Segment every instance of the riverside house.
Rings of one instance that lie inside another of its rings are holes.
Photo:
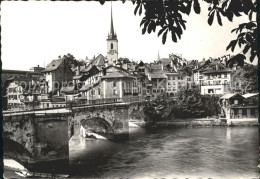
[[[220,99],[220,104],[222,111],[222,112],[227,120],[228,123],[239,123],[249,121],[253,121],[258,122],[259,113],[258,112],[258,94],[247,94],[241,95],[237,93],[230,93],[223,95]]]

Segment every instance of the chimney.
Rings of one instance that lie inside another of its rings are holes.
[[[171,68],[173,68],[173,60],[171,60],[170,65]]]

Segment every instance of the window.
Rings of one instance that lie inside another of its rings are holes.
[[[113,87],[116,87],[116,81],[113,82]]]
[[[98,89],[98,95],[101,95],[101,91],[102,90]]]
[[[245,115],[247,115],[247,109],[242,109],[242,113],[243,117]]]
[[[234,104],[238,104],[238,100],[234,100]]]
[[[211,94],[215,93],[214,92],[214,90],[212,89],[208,89],[208,93]]]
[[[255,109],[251,109],[250,113],[251,111],[251,115],[255,116]]]
[[[227,73],[226,74],[225,72],[224,77],[227,77]]]
[[[111,49],[113,49],[113,43],[111,43],[110,46]]]
[[[234,115],[238,115],[238,109],[234,109]]]
[[[117,95],[117,90],[113,90],[113,95]]]
[[[91,95],[95,95],[95,90],[92,90],[91,93]]]
[[[150,90],[148,88],[147,93],[150,93]]]

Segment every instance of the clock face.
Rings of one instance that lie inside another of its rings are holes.
[[[111,50],[109,51],[112,56],[115,52],[116,54],[116,50]]]

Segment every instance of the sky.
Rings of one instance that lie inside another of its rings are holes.
[[[70,52],[77,59],[82,59],[91,58],[101,53],[106,56],[107,50],[106,41],[110,26],[110,20],[111,2],[106,2],[103,6],[98,2],[75,2],[29,1],[25,2],[19,1],[3,1],[1,4],[1,37],[2,69],[28,70],[32,67],[38,65],[45,66],[53,60]],[[236,35],[231,33],[232,29],[236,28],[238,24],[248,21],[248,16],[234,17],[233,22],[223,19],[223,26],[218,25],[216,19],[210,27],[207,22],[208,6],[205,2],[201,2],[201,14],[197,15],[193,10],[189,16],[182,16],[187,21],[186,28],[179,43],[174,43],[169,34],[165,45],[162,44],[162,39],[155,33],[142,35],[142,29],[139,25],[143,16],[134,15],[134,10],[135,6],[130,2],[113,2],[113,14],[114,28],[117,34],[118,40],[118,51],[119,57],[123,57],[137,61],[152,62],[156,60],[159,52],[161,58],[168,58],[170,53],[180,54],[188,60],[219,57],[229,54],[236,54],[242,50],[236,48],[234,53],[225,50],[231,40],[235,39]]]

